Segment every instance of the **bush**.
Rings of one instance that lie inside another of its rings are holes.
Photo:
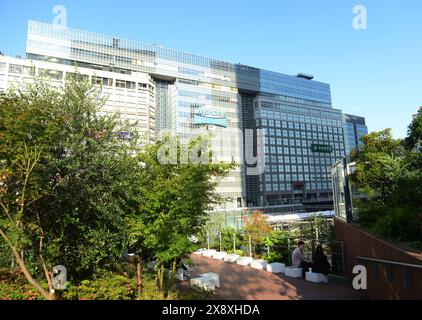
[[[68,300],[132,300],[135,298],[136,292],[135,294],[136,283],[135,279],[129,279],[120,275],[110,274],[94,280],[83,280],[78,285],[68,282],[67,285],[67,289],[62,292],[62,298]]]
[[[272,231],[269,236],[265,239],[264,244],[270,247],[270,252],[265,254],[263,258],[269,262],[269,263],[274,262],[283,262],[287,263],[289,258],[290,253],[288,247],[288,232],[284,231]]]
[[[374,231],[382,237],[390,239],[396,241],[413,241],[417,240],[421,238],[420,229],[421,231],[421,221],[419,221],[415,212],[411,210],[403,208],[392,208],[387,210],[383,216],[379,218],[375,224]]]
[[[13,254],[12,254],[10,249],[5,242],[3,238],[4,237],[0,237],[0,268],[10,268],[14,259]]]
[[[415,241],[411,242],[411,246],[416,249],[421,249],[422,251],[422,240],[418,240],[420,241]]]
[[[0,300],[43,300],[43,298],[34,287],[30,284],[19,270],[12,271],[8,269],[0,269]]]
[[[371,228],[376,224],[379,219],[380,218],[384,216],[385,212],[385,208],[381,207],[377,202],[373,201],[368,201],[370,202],[358,202],[357,207],[358,205],[357,213],[359,221],[359,222],[362,226],[363,227]]]
[[[230,254],[236,254],[240,256],[244,256],[244,251],[239,249],[235,249],[237,250],[227,250],[227,253]]]
[[[240,241],[238,233],[236,233],[235,229],[231,228],[225,228],[221,230],[221,247],[222,251],[234,250],[233,249],[233,238],[235,238],[236,244],[237,245],[239,245]],[[235,235],[235,236],[232,235],[236,234]]]

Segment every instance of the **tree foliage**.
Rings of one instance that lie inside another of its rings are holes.
[[[162,149],[172,140],[172,145],[176,148],[179,160],[182,149],[180,142],[174,137],[168,136],[155,144],[149,146],[137,156],[139,161],[144,166],[139,179],[139,193],[141,197],[139,208],[134,214],[131,220],[132,225],[131,232],[133,241],[132,245],[137,248],[144,256],[156,259],[167,266],[177,258],[182,257],[193,251],[193,243],[188,239],[190,235],[198,234],[208,219],[208,211],[221,200],[215,192],[215,188],[220,178],[227,174],[234,164],[215,163],[211,162],[205,163],[183,163],[179,161],[175,163],[161,164],[158,156]],[[211,152],[203,137],[199,137],[190,141],[187,150],[193,150],[199,144],[204,144],[203,152]]]
[[[363,137],[363,149],[354,155],[356,163],[356,170],[352,176],[352,181],[357,188],[368,196],[368,200],[358,202],[358,213],[361,224],[374,230],[383,237],[400,241],[422,241],[422,159],[421,152],[417,149],[417,145],[420,140],[420,126],[422,114],[420,111],[419,116],[410,124],[408,137],[404,140],[393,139],[390,128],[380,132],[374,132]]]
[[[79,278],[89,276],[99,269],[111,267],[121,255],[125,242],[124,216],[133,208],[130,194],[134,183],[131,170],[134,161],[130,154],[130,144],[120,141],[118,133],[123,130],[128,131],[128,124],[121,122],[117,116],[103,116],[99,114],[105,100],[98,88],[80,79],[69,79],[63,88],[53,88],[40,79],[20,90],[12,90],[0,96],[0,139],[2,143],[0,154],[1,200],[2,211],[0,223],[0,230],[9,247],[16,252],[16,258],[26,265],[29,273],[39,274],[45,273],[51,290],[52,266],[59,264],[66,265],[69,277]]]

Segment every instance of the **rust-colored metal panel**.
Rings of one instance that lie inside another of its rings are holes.
[[[363,230],[359,226],[352,224],[348,224],[341,219],[335,218],[334,221],[336,236],[336,240],[345,242],[346,252],[346,268],[345,272],[347,277],[353,278],[352,270],[354,266],[358,264],[357,257],[369,258],[396,262],[422,266],[422,254],[403,248],[402,247],[378,238],[371,234]],[[382,263],[378,263],[370,261],[362,262],[361,260],[360,264],[364,264],[367,268],[367,272],[368,296],[373,299],[422,299],[422,268],[415,268],[398,265]]]

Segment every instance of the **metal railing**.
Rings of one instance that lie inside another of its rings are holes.
[[[380,263],[384,264],[388,264],[400,266],[413,268],[417,268],[422,269],[422,263],[421,265],[411,264],[393,261],[385,260],[370,258],[358,256],[356,258],[357,261],[362,260],[367,261]]]
[[[364,261],[370,263],[374,263],[373,270],[373,274],[374,280],[380,280],[380,272],[378,268],[378,264],[384,265],[386,280],[389,284],[398,283],[394,278],[393,267],[399,267],[402,274],[403,287],[408,290],[413,289],[413,281],[414,277],[410,269],[422,269],[422,265],[412,264],[394,261],[378,259],[358,256],[356,258],[357,263]],[[388,267],[385,266],[388,265]]]

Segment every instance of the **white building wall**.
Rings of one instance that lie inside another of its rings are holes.
[[[133,123],[137,122],[140,132],[151,142],[155,141],[155,85],[150,76],[146,73],[137,72],[131,75],[119,74],[111,72],[84,68],[77,68],[61,64],[0,56],[0,90],[6,90],[12,86],[20,87],[26,82],[32,82],[34,75],[40,75],[43,70],[47,69],[58,73],[58,79],[49,78],[49,81],[52,85],[59,86],[63,85],[67,73],[73,73],[77,72],[90,78],[97,77],[112,79],[113,86],[103,85],[102,93],[108,97],[106,102],[102,109],[103,114],[116,113],[120,113],[122,120],[127,120]],[[133,82],[135,85],[134,89],[116,87],[116,80]],[[34,70],[32,75],[30,70]]]

